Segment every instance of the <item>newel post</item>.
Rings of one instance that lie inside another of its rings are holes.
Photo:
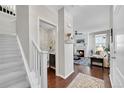
[[[43,51],[42,58],[42,67],[41,65],[42,70],[41,73],[42,71],[41,77],[42,75],[41,80],[41,87],[43,88],[47,88],[48,87],[47,74],[47,60],[48,52],[47,51]]]

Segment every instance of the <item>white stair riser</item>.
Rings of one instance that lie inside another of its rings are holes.
[[[0,61],[1,59],[0,64],[7,63],[8,63],[11,62],[9,63],[16,62],[22,62],[22,57],[21,56],[19,57],[15,57],[17,56],[13,57],[3,58],[0,59]]]
[[[0,75],[10,74],[8,73],[19,71],[24,70],[24,66],[22,65],[23,66],[18,66],[13,68],[12,66],[12,68],[8,68],[5,70],[0,70]]]
[[[1,42],[0,41],[0,46],[4,46],[9,45],[10,46],[14,46],[18,47],[18,43],[14,42],[12,44],[11,40],[10,42],[5,42],[7,41],[3,42],[5,41]]]
[[[5,83],[2,85],[0,85],[1,88],[8,88],[6,87],[10,88],[10,86],[17,84],[22,81],[22,82],[25,81],[26,83],[25,74],[24,77],[15,79],[6,83]]]
[[[11,86],[8,88],[25,88],[23,87],[27,88],[30,88],[29,84],[27,83],[29,82],[23,82],[25,81],[21,82],[20,83],[15,85],[16,86]]]
[[[10,45],[13,46],[11,45],[15,46],[18,46],[18,44],[14,42],[13,43],[9,42],[6,43],[0,42],[1,47],[2,46]]]
[[[19,52],[20,51],[19,48],[15,47],[17,48],[12,47],[10,48],[11,47],[6,48],[8,47],[3,47],[3,49],[0,49],[0,52],[4,52],[11,51],[9,52],[14,51],[18,51]]]
[[[6,51],[11,50],[15,50],[20,49],[18,47],[14,46],[0,46],[0,50],[6,50],[4,51],[8,50]]]
[[[10,59],[5,59],[1,61],[0,62],[1,66],[2,64],[15,63],[19,63],[17,62],[23,63],[22,59],[21,58],[17,59],[19,58],[12,60],[13,59],[8,60]]]
[[[15,36],[14,38],[9,37],[9,38],[0,37],[0,40],[16,40]]]
[[[12,57],[15,56],[13,57],[20,56],[21,56],[21,54],[9,54],[5,55],[1,55],[0,58],[0,59],[9,58],[7,57]]]
[[[22,54],[18,51],[16,50],[10,51],[12,50],[8,51],[1,51],[0,49],[0,57],[1,55],[14,54],[18,54],[16,55]]]
[[[8,37],[9,38],[1,37],[0,36],[0,40],[16,40],[15,36],[14,38]]]
[[[10,60],[8,59],[13,60],[15,59],[15,61],[18,57],[20,59],[21,58],[22,60],[22,56],[21,55],[17,55],[13,54],[15,55],[11,55],[7,56],[9,55],[3,56],[1,54],[0,58],[0,62],[4,61],[5,60]],[[2,56],[2,57],[1,58],[1,56]],[[7,58],[6,59],[6,57],[7,57]]]
[[[2,64],[0,65],[0,69],[1,71],[7,69],[17,67],[23,66],[25,65],[21,62],[14,62],[16,63],[12,62],[14,63]]]
[[[0,40],[1,38],[4,39],[16,39],[16,36],[12,36],[8,35],[9,36],[5,35],[0,35]]]
[[[26,74],[25,71],[21,72],[23,71],[17,72],[19,71],[15,72],[14,72],[8,75],[1,77],[0,78],[0,85],[7,83],[9,83],[9,81],[15,80],[22,77],[25,77]]]
[[[13,41],[17,42],[17,40],[13,38],[14,39],[8,38],[0,38],[0,41]]]

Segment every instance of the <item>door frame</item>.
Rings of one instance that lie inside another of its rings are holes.
[[[113,9],[113,44],[112,42],[113,50],[112,48],[113,52],[112,50],[111,60],[112,60],[111,64],[112,68],[111,66],[112,72],[110,69],[110,78],[112,87],[120,87],[120,85],[122,85],[121,81],[123,77],[123,81],[124,80],[124,76],[121,72],[117,67],[117,62],[119,62],[117,59],[118,55],[117,57],[117,51],[118,53],[117,48],[117,43],[118,45],[117,41],[117,37],[118,33],[115,27],[116,27],[117,23],[116,21],[116,17],[120,16],[119,15],[119,12],[121,8],[121,5],[116,5],[118,6],[114,6]]]
[[[37,40],[39,48],[40,46],[40,29],[39,24],[40,26],[40,21],[42,21],[50,25],[54,26],[56,30],[55,31],[55,62],[56,60],[55,65],[56,66],[55,69],[56,67],[55,74],[57,76],[58,76],[59,70],[58,55],[58,26],[52,22],[42,18],[39,16],[38,15],[37,22],[37,33],[38,35]]]

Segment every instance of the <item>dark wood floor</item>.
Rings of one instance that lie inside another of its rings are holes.
[[[66,79],[65,80],[60,77],[55,76],[55,70],[48,68],[48,87],[51,88],[66,88],[77,75],[78,73],[82,73],[90,75],[100,79],[104,80],[105,84],[106,89],[107,88],[111,88],[110,79],[109,80],[109,76],[108,72],[109,74],[109,69],[104,69],[103,71],[101,67],[93,66],[92,69],[88,66],[80,65],[74,65],[74,73],[72,74]]]

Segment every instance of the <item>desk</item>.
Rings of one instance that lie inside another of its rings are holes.
[[[56,64],[55,53],[53,52],[49,52],[49,66],[50,68],[54,68],[55,70],[56,66],[55,67]]]
[[[90,57],[91,61],[91,68],[93,64],[94,66],[93,62],[102,63],[102,68],[104,68],[104,63],[103,58],[94,57]]]

